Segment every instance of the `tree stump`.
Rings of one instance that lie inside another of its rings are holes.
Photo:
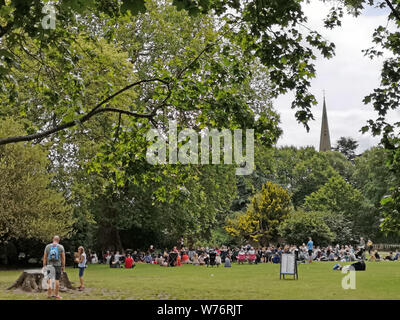
[[[36,269],[32,270],[24,270],[20,277],[15,281],[13,285],[6,290],[17,289],[21,289],[26,292],[39,292],[47,290],[47,281],[44,280],[44,276],[41,269]],[[60,291],[63,292],[67,291],[69,289],[74,289],[74,288],[69,280],[67,273],[65,271],[61,274],[60,285]]]

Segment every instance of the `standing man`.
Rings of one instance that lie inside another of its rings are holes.
[[[359,248],[361,249],[365,249],[365,241],[363,237],[360,238]]]
[[[310,263],[312,262],[313,248],[313,242],[311,237],[309,237],[309,240],[307,244],[309,257],[309,261]]]
[[[59,295],[59,291],[61,275],[65,268],[65,251],[63,245],[59,244],[60,240],[59,236],[54,236],[52,243],[47,245],[44,251],[43,262],[43,268],[46,268],[46,266],[50,266],[54,267],[55,271],[55,282],[54,295],[52,292],[51,279],[48,280],[48,298],[54,297],[57,299],[63,299]]]
[[[365,245],[366,245],[365,241],[363,237],[360,237],[360,241],[359,245],[361,258],[364,260],[365,256]]]
[[[373,242],[369,239],[367,243],[369,255],[371,255],[371,252],[373,248]]]

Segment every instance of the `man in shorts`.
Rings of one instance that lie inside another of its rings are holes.
[[[47,245],[44,251],[43,262],[43,268],[50,266],[54,267],[55,271],[55,282],[54,295],[52,292],[51,279],[48,280],[48,298],[54,297],[57,299],[63,299],[59,295],[59,291],[61,275],[64,271],[65,267],[65,251],[63,245],[59,244],[60,240],[59,236],[54,236],[52,243]]]
[[[313,250],[313,242],[311,237],[309,237],[309,240],[307,244],[309,259],[310,264],[312,262]]]

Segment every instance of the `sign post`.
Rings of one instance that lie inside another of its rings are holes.
[[[280,270],[280,279],[283,277],[285,280],[285,275],[293,275],[293,279],[298,279],[298,274],[297,263],[296,259],[295,254],[291,254],[283,253],[281,257]]]

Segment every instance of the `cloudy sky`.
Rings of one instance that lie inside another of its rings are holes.
[[[329,60],[319,58],[316,63],[317,76],[312,82],[311,92],[316,96],[319,103],[313,110],[315,120],[310,123],[310,129],[309,133],[294,119],[294,111],[290,107],[294,94],[289,94],[279,97],[274,103],[275,108],[281,116],[281,126],[284,132],[277,146],[289,145],[302,146],[314,146],[318,151],[322,113],[323,89],[326,93],[326,100],[331,141],[333,146],[341,136],[351,137],[357,140],[360,144],[357,151],[361,152],[378,143],[380,139],[373,137],[368,133],[362,135],[359,131],[368,119],[376,119],[376,115],[371,106],[365,106],[362,102],[363,98],[379,86],[379,75],[383,60],[371,60],[363,55],[362,50],[372,46],[372,35],[376,27],[380,25],[387,26],[387,12],[380,9],[369,8],[365,10],[363,15],[357,18],[349,16],[344,17],[341,27],[330,30],[324,28],[322,20],[328,14],[330,6],[318,1],[314,1],[305,8],[309,21],[307,26],[318,31],[327,39],[335,43],[336,47],[336,56]],[[400,111],[391,112],[390,116],[400,120]]]

